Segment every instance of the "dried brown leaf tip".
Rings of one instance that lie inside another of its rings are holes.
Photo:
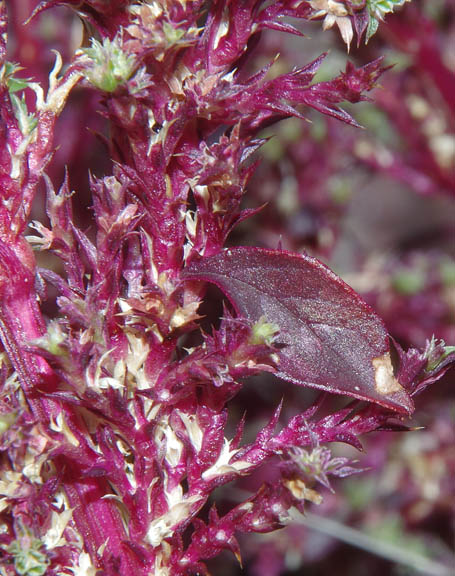
[[[376,389],[380,394],[389,395],[398,392],[403,392],[404,390],[397,380],[394,375],[390,354],[388,352],[380,357],[375,358],[371,361],[375,370],[375,377]]]

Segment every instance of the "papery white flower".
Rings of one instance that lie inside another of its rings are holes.
[[[249,468],[253,465],[249,462],[238,460],[230,464],[230,462],[239,449],[233,450],[230,449],[230,441],[225,438],[224,443],[217,461],[209,468],[202,473],[202,479],[207,480],[213,477],[222,475],[234,472],[239,474],[244,470]]]
[[[42,538],[42,541],[48,550],[68,544],[63,535],[64,531],[72,516],[72,509],[67,509],[60,513],[52,511],[50,528]]]
[[[95,576],[96,572],[96,568],[92,564],[89,554],[82,552],[79,556],[78,560],[78,564],[68,569],[76,576]],[[60,572],[58,576],[67,576],[68,573],[64,572]]]
[[[311,6],[316,11],[312,16],[312,18],[317,18],[325,16],[323,23],[323,30],[327,30],[331,28],[336,24],[339,29],[344,42],[346,43],[348,52],[350,48],[350,44],[353,38],[353,29],[351,20],[349,16],[348,11],[344,3],[333,0],[313,0],[309,2]]]

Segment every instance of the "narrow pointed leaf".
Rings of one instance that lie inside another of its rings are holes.
[[[355,292],[323,264],[314,258],[279,250],[239,247],[200,260],[189,265],[183,273],[184,278],[211,282],[218,286],[235,307],[237,313],[254,322],[263,316],[271,323],[277,324],[280,329],[278,340],[283,346],[279,353],[280,359],[277,375],[287,381],[374,402],[396,411],[408,413],[413,412],[413,404],[410,397],[394,377],[390,356],[388,334],[381,320]]]

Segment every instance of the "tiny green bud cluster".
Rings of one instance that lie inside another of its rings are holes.
[[[31,538],[27,536],[19,540],[14,541],[8,548],[7,551],[14,556],[14,566],[17,574],[21,576],[43,576],[46,572],[47,568],[49,564],[45,554],[39,550],[43,545],[40,540]]]
[[[250,345],[272,345],[276,337],[280,330],[278,325],[273,323],[268,322],[264,315],[252,326],[252,332],[249,341]]]
[[[136,67],[136,62],[134,56],[125,52],[122,48],[122,43],[120,37],[115,37],[112,41],[108,38],[103,39],[102,43],[93,38],[91,41],[91,47],[83,50],[83,52],[88,59],[85,75],[88,80],[96,87],[105,92],[112,93],[121,85],[127,82],[134,72]]]

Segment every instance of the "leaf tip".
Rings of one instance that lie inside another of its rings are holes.
[[[372,361],[375,373],[374,375],[376,391],[382,396],[386,396],[400,407],[410,414],[413,412],[414,408],[413,403],[410,397],[395,377],[391,360],[390,353],[386,352],[384,355],[374,358]]]
[[[388,395],[403,390],[402,386],[398,382],[395,377],[393,371],[390,354],[388,352],[381,356],[374,358],[372,362],[375,372],[375,378],[376,390],[383,395]]]

